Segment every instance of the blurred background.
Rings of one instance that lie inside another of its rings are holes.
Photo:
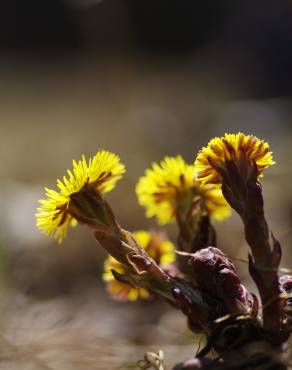
[[[126,369],[127,363],[135,363],[145,351],[163,349],[167,357],[167,364],[180,361],[195,353],[194,338],[189,332],[183,316],[160,301],[130,304],[114,302],[106,295],[101,278],[103,261],[106,256],[87,229],[80,226],[72,231],[61,246],[43,237],[34,226],[34,214],[44,186],[54,187],[56,178],[63,175],[73,159],[79,159],[82,153],[88,156],[103,148],[118,153],[127,167],[127,175],[108,197],[122,226],[131,230],[153,227],[156,222],[144,218],[144,210],[138,206],[134,190],[136,182],[152,162],[165,156],[181,154],[191,163],[202,145],[206,145],[210,138],[230,132],[252,133],[268,141],[272,148],[277,165],[268,170],[263,180],[267,218],[274,233],[283,244],[283,267],[291,267],[292,207],[291,181],[292,177],[292,105],[292,2],[288,0],[203,1],[179,0],[30,0],[24,1],[10,0],[0,4],[0,156],[0,169],[1,319],[0,369],[91,369]],[[229,256],[247,260],[247,246],[243,239],[241,221],[234,215],[226,223],[217,225],[220,246]],[[237,260],[236,264],[244,281],[251,290],[256,290],[247,277],[247,265]],[[177,228],[173,224],[166,229],[175,242]]]

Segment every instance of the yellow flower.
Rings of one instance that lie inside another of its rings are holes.
[[[194,182],[194,166],[187,164],[181,156],[175,157],[166,157],[159,164],[154,163],[151,169],[147,169],[144,176],[140,178],[136,187],[136,191],[138,198],[139,204],[146,208],[146,216],[151,217],[156,216],[159,224],[165,224],[173,221],[178,211],[186,212],[190,207],[195,197],[201,197],[203,209],[211,216],[217,219],[222,219],[226,217],[230,214],[230,209],[222,195],[220,188],[216,186],[211,186],[203,188]]]
[[[111,270],[114,270],[121,274],[127,274],[127,268],[110,255],[105,261],[104,266],[103,280],[106,282],[106,288],[109,294],[114,298],[118,300],[130,301],[134,301],[138,299],[147,299],[150,295],[149,291],[144,288],[135,288],[125,283],[115,280]],[[144,248],[151,258],[153,258],[158,264],[163,265],[172,264],[175,260],[174,244],[165,238],[164,234],[153,231],[149,232],[141,230],[133,233],[140,245]]]
[[[227,134],[223,137],[217,138],[219,137],[214,138],[209,142],[207,147],[202,148],[197,157],[195,163],[195,178],[202,184],[219,184],[223,182],[221,176],[215,168],[216,167],[224,169],[227,162],[232,161],[236,163],[241,173],[246,163],[255,162],[257,166],[258,175],[260,176],[267,167],[275,163],[272,157],[272,153],[269,149],[269,144],[251,135],[245,135],[240,132],[236,134]]]
[[[135,288],[128,284],[115,280],[111,270],[115,270],[117,272],[121,274],[126,274],[127,268],[113,257],[111,255],[105,260],[104,267],[103,279],[106,283],[106,289],[109,294],[115,299],[123,301],[134,301],[138,299],[145,299],[149,298],[149,292],[144,288]]]
[[[45,190],[47,198],[39,201],[41,205],[37,210],[36,217],[36,225],[44,235],[57,239],[60,243],[66,235],[67,231],[69,225],[73,226],[77,225],[77,220],[69,213],[68,208],[71,195],[77,193],[86,186],[92,187],[97,191],[103,193],[109,192],[115,187],[116,183],[122,176],[125,171],[125,167],[120,161],[118,156],[107,151],[99,150],[96,155],[87,162],[84,156],[77,162],[73,160],[73,170],[68,170],[68,177],[64,176],[62,181],[58,179],[57,184],[58,191],[47,188]]]

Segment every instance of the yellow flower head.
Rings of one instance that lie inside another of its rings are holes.
[[[114,298],[118,300],[130,301],[134,301],[138,299],[145,299],[149,298],[150,294],[145,288],[135,288],[125,283],[115,280],[111,270],[114,270],[121,274],[127,274],[127,268],[110,255],[105,261],[104,266],[103,280],[106,282],[106,288],[109,294]],[[166,265],[175,261],[174,245],[169,240],[165,238],[164,234],[152,231],[150,232],[141,230],[133,233],[138,242],[157,263],[161,265]]]
[[[227,134],[223,137],[217,138],[219,137],[214,138],[209,142],[207,147],[202,148],[197,157],[195,163],[195,178],[202,184],[218,184],[222,183],[222,179],[214,165],[219,168],[224,168],[227,162],[234,160],[240,171],[244,162],[255,162],[256,164],[259,177],[267,167],[275,163],[272,157],[272,153],[269,149],[269,144],[251,135],[245,135],[240,132],[236,134]]]
[[[165,224],[174,220],[176,214],[180,211],[186,211],[190,206],[194,198],[198,196],[201,197],[204,210],[216,219],[222,219],[230,214],[230,209],[222,195],[221,190],[216,186],[210,186],[202,189],[198,184],[194,182],[194,166],[187,164],[181,156],[175,157],[166,157],[160,164],[154,163],[151,169],[147,169],[144,176],[140,178],[136,187],[136,191],[138,198],[139,204],[146,208],[146,216],[151,217],[156,216],[159,224]]]
[[[114,257],[110,256],[104,261],[104,268],[103,279],[106,283],[106,290],[114,299],[124,301],[134,301],[138,299],[145,299],[149,298],[149,292],[144,288],[135,288],[128,284],[115,280],[111,270],[115,270],[117,272],[121,274],[126,274],[127,270],[125,266],[118,261]]]
[[[99,150],[96,155],[87,162],[84,156],[77,162],[73,160],[73,170],[68,170],[68,177],[64,176],[62,181],[58,179],[57,184],[58,191],[47,188],[45,190],[47,198],[39,201],[41,205],[37,210],[36,217],[36,225],[46,236],[53,237],[61,242],[67,233],[68,225],[75,226],[77,223],[76,219],[68,212],[68,207],[71,195],[77,193],[86,186],[92,187],[101,193],[105,193],[110,191],[115,187],[116,183],[122,176],[125,171],[125,167],[120,161],[118,156],[107,151]]]

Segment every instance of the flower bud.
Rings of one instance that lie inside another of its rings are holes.
[[[192,256],[190,260],[196,283],[202,292],[219,300],[223,305],[223,312],[220,314],[229,313],[233,313],[237,314],[242,313],[246,313],[248,308],[248,295],[247,291],[240,281],[233,264],[218,248],[209,247],[199,251]]]

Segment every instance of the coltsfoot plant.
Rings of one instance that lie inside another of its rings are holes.
[[[40,201],[41,205],[36,214],[37,226],[44,234],[61,242],[70,228],[78,223],[86,225],[92,230],[97,241],[109,253],[103,276],[108,291],[115,299],[126,300],[147,299],[155,295],[161,296],[186,316],[191,330],[206,335],[206,345],[195,357],[175,366],[175,369],[236,369],[280,370],[289,368],[284,348],[292,329],[291,308],[292,275],[280,276],[281,245],[270,231],[264,215],[262,188],[260,180],[266,168],[275,163],[268,144],[254,136],[238,133],[212,139],[199,153],[193,165],[187,164],[181,156],[165,158],[162,162],[153,164],[139,180],[136,189],[139,203],[146,208],[146,217],[155,217],[160,225],[176,221],[179,230],[176,246],[169,240],[163,231],[141,231],[130,232],[119,225],[112,208],[106,200],[105,194],[113,189],[125,172],[125,168],[117,155],[103,150],[87,161],[84,157],[78,162],[73,161],[73,170],[57,182],[57,191],[46,188],[46,199]],[[248,255],[249,274],[258,288],[258,295],[248,292],[241,280],[232,261],[216,245],[216,233],[212,223],[213,219],[223,220],[230,215],[231,208],[238,213],[243,223],[246,240],[249,246]],[[210,352],[218,355],[209,357]]]

